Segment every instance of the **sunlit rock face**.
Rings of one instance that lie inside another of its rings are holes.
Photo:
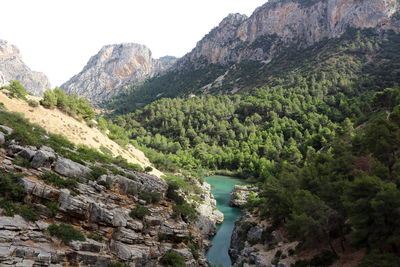
[[[337,37],[344,33],[349,27],[356,28],[396,28],[390,18],[398,10],[399,6],[397,0],[272,0],[256,9],[250,17],[238,14],[231,14],[227,17],[215,28],[201,40],[193,50],[178,61],[177,68],[198,67],[208,64],[216,63],[223,64],[245,60],[270,60],[281,48],[286,47],[304,48],[312,45],[324,39]]]
[[[51,87],[47,77],[43,73],[39,72],[33,71],[22,61],[22,57],[18,48],[14,45],[4,40],[0,40],[0,86],[7,85],[10,81],[15,80],[20,81],[22,85],[26,88],[28,92],[38,96],[41,96],[46,89],[50,89]]]
[[[158,59],[153,59],[151,55],[151,51],[144,45],[132,43],[105,45],[98,53],[91,58],[81,72],[62,85],[61,88],[65,89],[69,94],[73,93],[86,98],[93,102],[98,102],[104,99],[110,98],[122,90],[125,86],[142,81],[148,78],[158,74],[168,69],[176,60],[174,57],[166,57]]]

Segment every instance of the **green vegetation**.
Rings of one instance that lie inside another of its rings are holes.
[[[11,81],[10,85],[1,87],[0,90],[4,90],[3,89],[10,91],[15,97],[25,100],[26,100],[27,92],[25,88],[19,81],[15,80],[12,80],[14,81]]]
[[[57,215],[59,207],[58,208],[58,203],[54,201],[49,201],[45,203],[45,207],[46,206],[51,217],[55,217]]]
[[[90,234],[87,235],[87,238],[92,239],[98,242],[102,242],[104,239],[101,235],[95,234],[90,233]]]
[[[139,194],[139,198],[146,201],[148,203],[156,203],[160,202],[161,198],[161,194],[156,192],[149,192],[141,191]]]
[[[185,261],[184,257],[180,254],[176,252],[172,251],[168,251],[163,257],[161,261],[165,266],[170,267],[186,267]]]
[[[61,188],[67,188],[73,190],[75,190],[78,186],[78,181],[74,179],[70,178],[65,179],[63,178],[54,173],[48,172],[43,174],[38,177],[39,178],[45,182],[45,183],[53,185],[56,187]]]
[[[0,171],[0,196],[6,200],[15,201],[22,201],[25,195],[24,187],[23,186],[19,181],[19,180],[22,176],[18,174],[8,173],[6,173],[2,171]]]
[[[185,80],[183,72],[176,76],[180,83],[171,76],[158,77],[112,100],[108,104],[117,109],[117,116],[106,124],[115,127],[119,140],[131,139],[133,144],[143,150],[156,167],[165,171],[175,172],[181,169],[194,173],[205,169],[214,172],[224,171],[257,182],[262,191],[259,197],[252,197],[247,205],[250,210],[273,221],[272,230],[282,226],[286,228],[291,238],[302,241],[300,248],[326,247],[331,253],[318,256],[314,261],[326,265],[338,255],[333,240],[341,240],[350,233],[352,243],[358,247],[365,247],[369,253],[378,248],[381,259],[375,254],[365,257],[375,257],[383,262],[392,260],[386,254],[396,257],[400,251],[398,230],[400,199],[400,160],[400,91],[399,52],[400,36],[390,31],[377,33],[372,30],[360,30],[350,29],[342,37],[323,41],[303,50],[281,48],[280,55],[267,65],[256,62],[242,62],[226,74],[219,92],[227,92],[236,87],[244,88],[239,95],[209,95],[187,96],[202,86],[203,82],[219,72],[202,72],[203,76]],[[190,186],[190,180],[170,178],[167,196],[176,203],[174,210],[179,214],[190,208],[180,194]],[[266,43],[276,42],[273,35],[258,41],[254,44],[261,47]],[[172,99],[162,98],[151,103],[161,92],[168,92],[161,96],[180,97]],[[301,1],[305,5],[311,1]]]
[[[23,167],[28,168],[31,166],[29,160],[26,159],[18,156],[13,159],[13,164]]]
[[[92,107],[88,101],[84,98],[78,98],[75,94],[67,95],[65,91],[59,88],[52,90],[45,90],[43,98],[40,102],[41,105],[45,107],[50,109],[57,108],[71,116],[81,118],[87,121],[91,120],[95,118],[95,113]]]
[[[102,167],[96,166],[90,166],[91,172],[89,173],[87,178],[91,180],[97,180],[99,177],[108,173],[106,169]]]
[[[189,204],[185,199],[185,198],[181,196],[181,192],[185,192],[185,193],[190,196],[192,192],[198,194],[202,192],[195,190],[198,189],[196,186],[192,185],[182,177],[178,176],[171,175],[167,175],[163,177],[167,180],[168,186],[167,197],[175,202],[173,209],[175,216],[182,216],[183,219],[187,221],[194,221],[197,217],[197,213],[193,205]]]
[[[36,221],[38,220],[38,216],[34,210],[32,205],[26,204],[28,205],[23,205],[19,206],[17,212],[24,218],[29,221]]]
[[[34,221],[38,220],[38,216],[36,213],[32,204],[22,204],[25,196],[25,192],[23,184],[19,182],[22,175],[10,173],[6,173],[0,170],[0,206],[4,211],[4,215],[9,216],[14,216],[15,214],[19,214],[24,218],[29,221]]]
[[[76,240],[81,241],[85,241],[85,238],[83,234],[79,231],[74,228],[70,225],[62,224],[59,225],[51,224],[48,228],[50,235],[55,236],[63,241],[64,244],[67,244],[72,241]]]
[[[108,265],[108,267],[129,267],[129,265],[124,263],[118,262],[110,262]]]
[[[134,208],[134,210],[133,208],[129,214],[132,218],[138,219],[142,219],[147,215],[150,213],[147,207],[141,205],[139,205]]]

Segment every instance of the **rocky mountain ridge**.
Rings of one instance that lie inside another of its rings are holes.
[[[231,14],[224,19],[201,40],[197,44],[193,50],[178,60],[165,74],[138,85],[132,85],[130,89],[123,92],[106,103],[108,108],[116,110],[116,114],[133,111],[161,97],[168,97],[187,96],[191,94],[232,94],[249,90],[257,87],[269,85],[270,81],[280,75],[288,75],[288,71],[295,72],[304,67],[305,59],[300,55],[319,49],[320,54],[324,52],[322,46],[335,46],[337,40],[345,38],[354,41],[356,31],[368,35],[368,31],[385,39],[387,34],[400,34],[399,2],[395,0],[323,0],[319,1],[309,0],[277,0],[268,2],[255,10],[253,14],[249,17],[239,14]],[[318,57],[317,52],[307,58]]]
[[[10,81],[15,80],[20,81],[23,86],[27,89],[27,91],[37,96],[41,96],[45,90],[52,88],[50,84],[47,77],[43,73],[39,72],[33,71],[23,62],[19,49],[15,46],[4,40],[0,40],[0,86],[8,85]]]
[[[60,86],[66,90],[68,94],[75,94],[85,97],[92,102],[97,102],[111,97],[121,91],[127,85],[138,83],[146,79],[164,72],[171,67],[176,60],[174,57],[163,57],[159,59],[153,59],[150,50],[144,45],[133,43],[105,45],[96,55],[92,56],[82,71]]]
[[[181,70],[189,66],[196,67],[208,64],[224,64],[235,63],[246,60],[262,61],[268,63],[283,47],[303,48],[308,47],[320,41],[341,36],[349,27],[362,29],[382,27],[386,29],[392,29],[399,30],[397,26],[390,21],[391,16],[400,8],[397,0],[366,0],[362,1],[352,0],[273,0],[256,9],[250,17],[239,14],[230,14],[215,28],[201,40],[197,43],[196,48],[177,61],[176,68]]]

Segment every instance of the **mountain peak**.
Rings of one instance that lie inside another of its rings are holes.
[[[7,85],[10,81],[15,80],[20,81],[22,85],[26,88],[28,92],[38,96],[42,95],[45,90],[51,87],[47,77],[43,73],[39,72],[33,71],[23,62],[19,49],[14,45],[5,40],[0,40],[0,86]]]
[[[135,43],[122,43],[118,44],[112,44],[103,46],[97,54],[92,56],[82,71],[61,86],[64,89],[69,93],[73,93],[87,98],[94,103],[110,97],[118,93],[126,86],[130,84],[142,81],[159,73],[166,70],[175,60],[174,58],[158,60],[152,58],[152,54],[149,48],[144,45]]]

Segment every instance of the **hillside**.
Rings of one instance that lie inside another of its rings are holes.
[[[349,0],[338,1],[334,0],[312,1],[270,1],[257,9],[249,18],[239,14],[231,14],[199,41],[194,49],[176,62],[174,66],[165,74],[146,81],[142,84],[134,84],[128,89],[105,103],[107,108],[114,109],[119,113],[127,113],[143,106],[157,99],[195,94],[231,94],[245,92],[255,87],[269,85],[269,80],[277,75],[276,65],[280,66],[279,75],[286,76],[290,70],[299,72],[305,58],[301,58],[304,50],[311,52],[312,47],[319,47],[330,42],[334,44],[339,39],[353,29],[374,31],[377,35],[392,31],[399,33],[400,24],[398,14],[399,5],[397,0],[384,1],[376,0],[357,1]],[[316,58],[313,52],[310,57]]]
[[[0,108],[0,266],[99,266],[103,267],[156,266],[175,264],[182,266],[208,266],[203,252],[209,246],[208,235],[214,231],[216,221],[213,217],[215,205],[208,189],[181,176],[169,176],[164,179],[138,170],[137,166],[103,154],[93,149],[76,146],[62,136],[49,133],[41,127],[31,123],[18,114]],[[201,193],[204,200],[189,204],[186,199]],[[198,213],[195,208],[204,204],[212,213]],[[175,183],[186,186],[186,190],[176,187]]]
[[[182,169],[195,173],[208,172],[221,173],[244,178],[255,183],[260,190],[255,194],[250,194],[244,207],[248,213],[236,224],[230,251],[235,266],[261,266],[265,263],[276,265],[292,263],[296,266],[397,266],[400,261],[397,235],[399,218],[399,115],[400,95],[399,56],[400,36],[395,30],[376,27],[365,29],[349,28],[338,37],[319,41],[305,48],[286,48],[266,65],[256,61],[241,62],[234,67],[235,72],[224,73],[225,78],[243,86],[241,91],[232,95],[210,90],[214,94],[191,95],[192,85],[208,77],[203,74],[217,75],[221,65],[212,65],[204,72],[194,69],[191,76],[168,74],[149,81],[135,91],[127,92],[115,100],[121,106],[115,111],[123,114],[112,119],[126,130],[126,136],[132,138],[158,168],[171,171]],[[151,97],[162,92],[167,97],[153,101]],[[399,15],[393,15],[390,19],[392,25],[398,23]],[[230,85],[220,81],[224,89],[231,90]],[[242,195],[236,194],[237,199],[243,199]],[[138,105],[132,104],[137,99]]]
[[[121,156],[129,162],[138,164],[143,167],[150,166],[151,164],[144,154],[141,151],[130,145],[125,149],[110,139],[96,128],[91,128],[83,121],[79,121],[76,119],[69,116],[57,109],[47,109],[41,106],[35,107],[30,106],[27,102],[14,98],[10,98],[0,91],[0,102],[3,103],[8,110],[21,113],[33,123],[35,123],[43,127],[48,131],[55,134],[60,134],[66,137],[72,142],[76,144],[82,144],[97,149],[104,147],[110,150],[114,156]],[[159,177],[163,174],[156,169],[151,172]]]

